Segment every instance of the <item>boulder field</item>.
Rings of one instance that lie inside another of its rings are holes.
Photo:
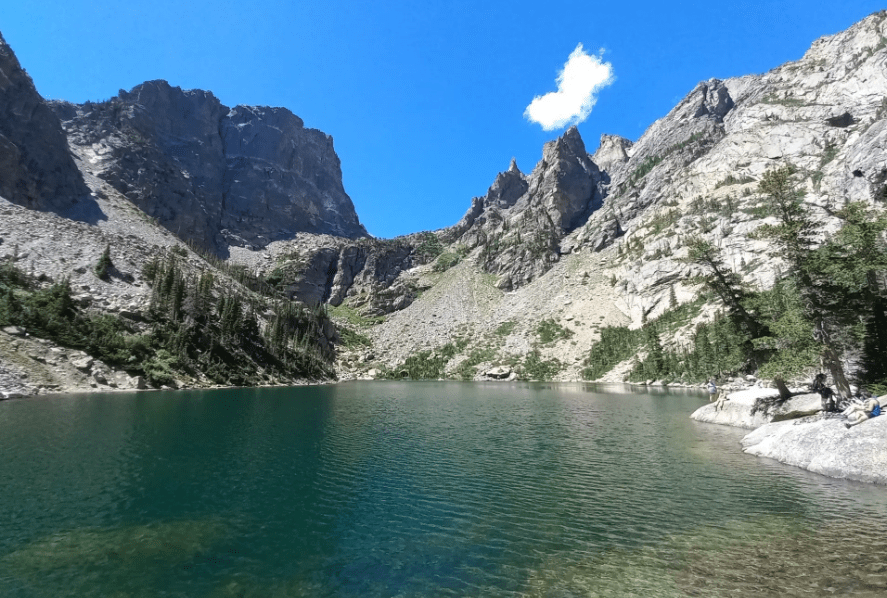
[[[778,393],[773,389],[754,388],[729,394],[727,401],[717,408],[715,403],[704,404],[691,415],[692,419],[702,422],[733,426],[753,430],[740,441],[745,453],[772,459],[830,477],[887,485],[887,417],[876,417],[849,429],[844,425],[847,420],[844,416],[820,412],[820,396],[814,393],[798,394],[784,402],[778,401]]]

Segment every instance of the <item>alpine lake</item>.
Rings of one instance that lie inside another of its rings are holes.
[[[887,596],[887,487],[835,480],[741,453],[739,441],[746,431],[690,421],[689,414],[708,399],[698,392],[570,384],[420,382],[352,382],[329,386],[50,396],[0,402],[0,597],[476,597],[875,596]]]

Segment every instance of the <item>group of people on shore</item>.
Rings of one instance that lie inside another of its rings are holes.
[[[810,389],[820,394],[823,412],[839,412],[850,420],[844,424],[848,429],[881,414],[881,406],[880,397],[872,397],[861,391],[858,399],[850,401],[846,408],[841,410],[834,391],[826,385],[826,377],[825,373],[820,373],[815,377]]]
[[[823,372],[815,377],[811,386],[811,390],[820,394],[823,412],[839,412],[850,420],[844,424],[848,429],[872,418],[881,415],[881,397],[874,397],[863,394],[861,398],[851,400],[844,410],[840,412],[840,407],[833,390],[826,385],[826,376]],[[724,408],[728,399],[723,393],[719,393],[714,379],[710,379],[708,383],[709,401],[714,403],[715,410],[718,411]]]

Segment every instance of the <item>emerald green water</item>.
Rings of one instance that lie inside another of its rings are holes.
[[[318,387],[52,397],[0,402],[0,596],[202,597],[527,596],[882,596],[887,594],[887,494],[886,488],[833,480],[740,453],[741,430],[695,423],[687,416],[707,398],[698,394],[614,390],[586,385],[534,385],[374,382]]]

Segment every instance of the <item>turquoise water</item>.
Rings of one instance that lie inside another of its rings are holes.
[[[581,385],[374,382],[298,388],[45,397],[0,403],[0,596],[169,596],[173,597],[394,596],[884,596],[887,587],[887,488],[833,480],[740,453],[741,430],[695,423],[687,416],[707,399],[700,394],[636,391]]]

